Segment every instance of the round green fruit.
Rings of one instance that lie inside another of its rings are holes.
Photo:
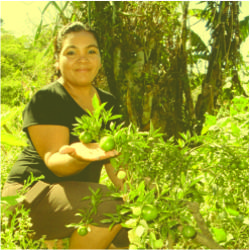
[[[145,205],[142,209],[142,215],[143,219],[145,219],[147,221],[151,221],[157,218],[158,214],[158,211],[156,207],[150,204]]]
[[[88,232],[88,230],[86,226],[82,226],[78,227],[77,231],[80,236],[85,236]]]
[[[120,170],[117,175],[117,178],[121,180],[125,178],[126,176],[126,172],[122,170]]]
[[[196,234],[196,230],[191,226],[184,226],[183,230],[182,231],[183,236],[188,239],[191,238],[193,238]]]
[[[85,131],[81,133],[79,137],[79,138],[82,143],[87,144],[91,142],[93,138],[92,137],[91,133],[90,133],[86,131]]]
[[[108,151],[110,151],[114,149],[115,147],[115,142],[113,137],[111,136],[106,136],[102,138],[101,138],[100,142],[100,146],[103,150],[107,152]]]

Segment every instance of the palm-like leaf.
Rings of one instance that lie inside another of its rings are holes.
[[[247,16],[241,21],[240,22],[240,36],[243,43],[249,35],[249,16]]]
[[[206,45],[203,41],[201,37],[196,33],[192,30],[190,32],[191,39],[191,43],[192,47],[195,47],[195,50],[193,52],[196,57],[198,56],[198,58],[205,59],[207,60],[208,59],[208,55],[209,51]]]

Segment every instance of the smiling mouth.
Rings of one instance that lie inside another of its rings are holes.
[[[89,72],[91,70],[88,68],[83,68],[79,69],[76,69],[77,72]]]

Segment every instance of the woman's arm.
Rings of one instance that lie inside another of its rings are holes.
[[[112,151],[106,152],[101,149],[97,143],[92,143],[85,145],[80,142],[69,145],[69,130],[67,127],[56,125],[36,125],[28,127],[28,131],[33,144],[41,158],[43,159],[47,167],[56,175],[60,177],[72,175],[77,173],[81,171],[89,164],[94,161],[102,160],[107,158],[114,157],[117,153],[116,151]]]
[[[111,164],[112,163],[108,163],[104,165],[106,166],[105,167],[107,174],[112,182],[118,189],[123,190],[124,186],[124,181],[125,181],[124,179],[122,180],[117,177],[117,174],[114,168]]]

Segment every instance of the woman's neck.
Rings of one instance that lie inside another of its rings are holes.
[[[64,82],[63,79],[59,79],[58,81],[63,85],[66,90],[75,101],[81,108],[85,110],[90,110],[88,111],[93,112],[94,110],[94,108],[92,104],[92,99],[94,96],[96,94],[100,102],[100,99],[98,95],[98,93],[95,87],[91,84],[84,86],[75,86]]]
[[[94,87],[91,83],[87,85],[83,86],[80,86],[69,84],[62,79],[64,78],[61,78],[57,81],[59,81],[73,98],[86,98],[93,97],[96,92],[95,88]]]

